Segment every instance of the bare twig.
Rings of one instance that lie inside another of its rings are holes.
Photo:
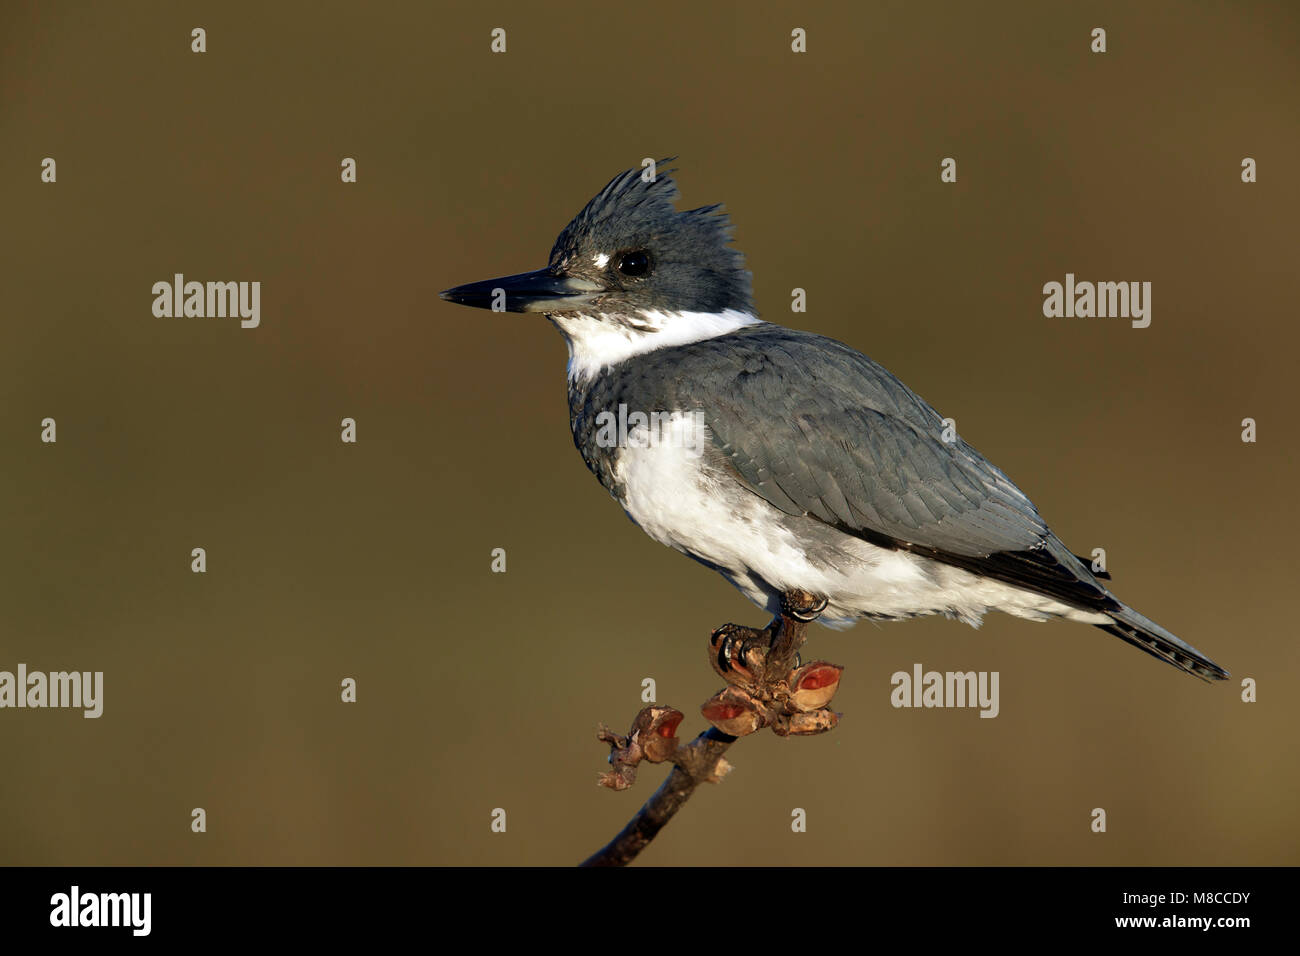
[[[687,801],[701,780],[712,780],[726,772],[727,765],[723,755],[736,738],[711,728],[701,734],[690,744],[679,749],[677,756],[687,758],[685,762],[694,766],[694,772],[685,770],[681,764],[675,766],[665,781],[613,840],[582,863],[586,867],[627,865],[639,854]]]
[[[834,728],[839,716],[826,708],[838,685],[841,668],[820,661],[800,668],[798,652],[806,638],[806,627],[825,608],[825,602],[806,592],[790,591],[784,597],[780,614],[763,631],[729,624],[713,632],[710,639],[710,662],[729,684],[700,708],[714,726],[683,747],[677,744],[675,734],[683,714],[669,707],[646,707],[637,716],[629,735],[622,736],[602,726],[597,737],[611,746],[611,771],[601,776],[600,784],[616,790],[632,787],[640,761],[660,762],[670,759],[675,765],[670,775],[615,838],[580,865],[585,866],[622,866],[631,862],[684,805],[701,782],[717,782],[731,768],[723,755],[738,738],[768,725],[781,736],[819,733]]]

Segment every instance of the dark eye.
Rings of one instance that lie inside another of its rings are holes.
[[[648,252],[644,250],[635,250],[620,255],[617,262],[617,269],[623,274],[630,277],[642,277],[648,274],[650,270],[650,258]]]

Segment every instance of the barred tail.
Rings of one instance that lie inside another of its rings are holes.
[[[1126,606],[1121,606],[1118,611],[1108,612],[1113,620],[1113,624],[1097,626],[1147,653],[1205,681],[1222,680],[1230,677],[1229,673],[1200,652],[1154,622]]]

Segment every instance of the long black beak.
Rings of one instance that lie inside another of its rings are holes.
[[[462,285],[439,293],[442,299],[455,303],[498,311],[525,312],[558,312],[578,310],[592,303],[603,288],[596,283],[586,280],[556,275],[546,269]]]

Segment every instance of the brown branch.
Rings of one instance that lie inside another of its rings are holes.
[[[684,757],[690,752],[688,762],[697,768],[693,774],[677,764],[657,790],[613,840],[582,863],[582,867],[623,866],[631,862],[654,838],[693,794],[699,782],[726,773],[723,755],[736,738],[711,728],[701,734],[690,744],[679,749],[678,755]]]
[[[816,619],[826,604],[807,592],[790,591],[783,598],[781,612],[763,631],[729,624],[713,632],[710,639],[710,662],[729,685],[704,704],[701,710],[714,726],[683,747],[676,744],[675,734],[683,714],[669,707],[646,707],[637,716],[629,735],[623,737],[602,726],[597,737],[610,745],[612,770],[601,777],[600,784],[621,791],[634,783],[638,763],[673,761],[673,771],[616,837],[582,863],[584,867],[628,865],[685,804],[701,782],[718,782],[730,767],[723,754],[740,737],[766,726],[782,736],[819,733],[834,728],[839,716],[825,708],[837,688],[841,669],[824,661],[797,668],[799,650],[806,639],[807,624]]]

